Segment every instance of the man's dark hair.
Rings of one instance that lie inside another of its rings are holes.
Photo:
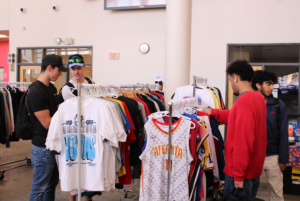
[[[271,72],[259,70],[257,71],[255,71],[252,81],[251,85],[254,90],[258,90],[258,88],[256,86],[257,83],[261,85],[266,81],[271,81],[275,84],[279,83],[278,82],[278,80],[276,74],[275,74]]]
[[[245,60],[236,60],[229,65],[226,70],[227,75],[233,76],[231,75],[235,74],[238,75],[242,81],[247,81],[251,82],[252,78],[254,74],[254,71],[251,65]]]
[[[44,72],[47,68],[49,65],[42,64],[41,67],[41,72]],[[53,70],[55,67],[54,65],[54,67],[52,66],[51,66]]]
[[[158,82],[159,85],[163,86],[163,82],[161,81]]]

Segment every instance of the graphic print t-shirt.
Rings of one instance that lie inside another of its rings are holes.
[[[107,106],[97,99],[90,98],[88,99],[82,100],[82,114],[81,118],[78,118],[77,113],[77,103],[75,99],[70,99],[61,104],[58,111],[54,115],[50,126],[46,143],[47,150],[48,149],[59,152],[58,158],[59,170],[61,182],[61,191],[71,191],[78,188],[77,185],[77,172],[78,164],[77,155],[81,153],[81,187],[83,190],[94,191],[105,191],[105,184],[103,172],[103,157],[104,139],[108,140],[112,143],[117,145],[121,138],[126,140],[126,134],[122,125],[116,126],[119,122],[114,119]],[[77,127],[80,122],[81,126],[81,151],[77,150],[78,141],[77,136]]]

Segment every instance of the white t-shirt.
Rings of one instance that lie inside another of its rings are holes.
[[[195,92],[195,96],[199,97],[198,98],[198,104],[201,105],[206,105],[212,107],[210,108],[215,108],[215,105],[212,93],[208,90],[204,89],[197,89],[196,87]],[[176,89],[175,94],[173,100],[175,100],[187,98],[193,97],[193,87],[192,85],[188,85],[186,86],[180,87]]]
[[[103,166],[104,138],[117,145],[121,138],[126,141],[126,134],[124,129],[117,118],[115,114],[111,113],[109,106],[105,105],[100,99],[94,98],[88,98],[86,99],[82,99],[82,113],[81,120],[78,120],[77,115],[77,103],[76,99],[69,99],[60,105],[58,110],[53,117],[48,131],[48,135],[46,141],[46,148],[61,153],[57,157],[61,183],[61,190],[67,192],[78,189],[77,175],[78,167],[77,154],[81,153],[81,189],[89,191],[105,191],[105,182]],[[78,139],[77,138],[77,126],[80,121],[81,123],[81,141],[82,147],[81,152],[77,150]]]
[[[73,98],[74,96],[72,93],[72,91],[69,86],[67,86],[67,85],[63,87],[62,90],[62,95],[64,100],[66,100],[70,98]],[[77,83],[75,82],[71,79],[69,82],[73,84],[74,88],[77,89]],[[82,84],[89,84],[87,80],[85,78],[84,81]],[[94,81],[92,80],[91,80],[92,82]]]

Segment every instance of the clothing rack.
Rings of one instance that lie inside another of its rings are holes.
[[[171,174],[170,176],[171,158],[171,143],[172,125],[172,118],[173,106],[177,106],[180,102],[177,100],[173,101],[171,101],[168,103],[169,107],[169,132],[168,149],[168,172],[167,189],[167,201],[169,201],[170,189],[170,180]],[[193,100],[192,98],[188,99],[184,99],[187,101],[186,103],[193,101],[196,97],[195,98],[195,93],[197,77],[195,74],[193,77]],[[175,107],[177,108],[179,107]]]
[[[0,170],[0,179],[1,181],[4,177],[4,173],[9,170],[15,169],[21,167],[31,165],[31,159],[30,157],[26,157],[23,159],[14,161],[2,164],[0,164],[0,166],[3,166],[19,162],[24,161],[26,161],[26,164],[21,165],[9,168],[2,170]],[[3,85],[15,85],[15,87],[21,87],[28,88],[31,83],[32,82],[0,82],[0,88],[4,88],[5,86]],[[22,85],[24,86],[21,86]]]
[[[32,82],[0,82],[0,88],[4,88],[5,86],[3,85],[17,85],[14,87],[21,87],[28,88],[31,83]],[[22,85],[24,86],[19,86]]]
[[[176,100],[170,101],[168,105],[169,105],[169,131],[168,148],[168,172],[167,189],[167,201],[169,201],[170,190],[170,186],[171,170],[171,151],[169,150],[173,150],[171,148],[172,145],[171,144],[172,124],[172,119],[173,107],[174,107],[178,110],[180,110],[187,105],[192,105],[192,103],[198,102],[198,101],[197,97],[192,97],[194,98]],[[185,104],[182,104],[183,103]]]
[[[117,88],[115,89],[122,88],[155,88],[159,85],[157,84],[141,84],[139,83],[131,85],[111,85],[91,84],[84,84],[78,83],[77,86],[78,91],[77,96],[77,113],[78,118],[81,118],[81,89],[84,88]],[[77,174],[78,182],[78,201],[81,201],[81,154],[77,154],[78,166],[78,170]],[[134,189],[139,185],[137,184],[130,190],[124,190],[125,194],[125,198],[120,200],[123,201],[134,201],[137,197],[138,199],[138,195],[137,195],[130,199],[126,199],[129,192],[135,193]],[[81,125],[79,122],[77,132],[78,142],[81,142]],[[77,150],[81,150],[81,143],[77,143]]]

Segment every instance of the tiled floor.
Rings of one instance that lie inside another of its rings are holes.
[[[0,201],[18,201],[29,200],[29,194],[31,186],[32,176],[32,166],[25,166],[5,172],[3,180],[0,180]],[[11,148],[5,148],[5,145],[0,145],[0,164],[6,163],[12,161],[22,159],[26,157],[30,157],[31,147],[31,141],[22,141],[16,142],[11,143]],[[110,192],[103,193],[103,195],[101,196],[94,197],[93,200],[114,201],[120,201],[121,198],[124,198],[124,190],[117,190],[117,189]],[[267,201],[267,188],[264,175],[262,175],[261,180],[259,191],[257,197]],[[67,201],[67,194],[61,191],[58,185],[56,192],[56,200],[61,201]],[[300,196],[290,195],[284,195],[285,201],[300,201]],[[4,166],[0,166],[0,170],[1,170],[18,165],[21,165],[27,163],[24,161],[18,163]],[[134,184],[130,186],[125,186],[126,189],[130,189]],[[135,184],[139,181],[135,180]]]

